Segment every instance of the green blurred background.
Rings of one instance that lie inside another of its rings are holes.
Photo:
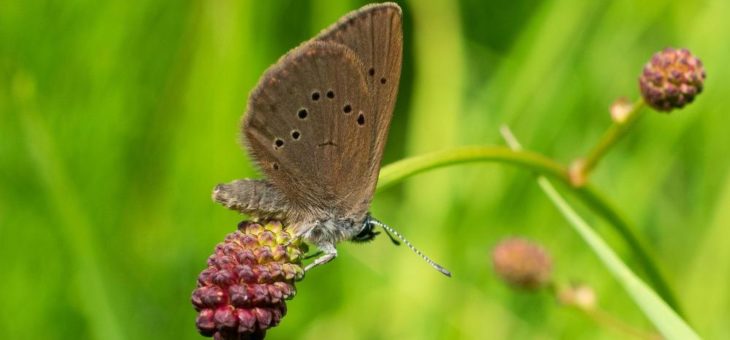
[[[211,202],[209,193],[216,183],[257,175],[237,143],[239,119],[246,105],[247,94],[268,64],[364,1],[39,1],[0,1],[0,317],[0,339],[199,339],[189,298],[197,276],[216,243],[233,230],[241,217]],[[689,108],[666,115],[648,113],[628,139],[616,146],[592,178],[635,226],[677,294],[688,321],[707,338],[730,338],[730,245],[730,136],[727,117],[730,85],[730,1],[479,1],[413,1],[402,2],[405,23],[404,70],[384,164],[417,154],[468,144],[501,145],[497,127],[507,122],[525,145],[565,163],[586,152],[610,123],[607,107],[618,96],[638,97],[637,76],[650,55],[666,46],[688,47],[705,62],[708,76],[704,93]],[[480,164],[436,170],[376,194],[371,212],[409,237],[411,241],[455,273],[447,280],[403,247],[395,248],[384,238],[367,245],[341,244],[339,259],[307,275],[282,324],[269,333],[271,339],[352,339],[619,338],[625,335],[596,325],[582,314],[558,305],[548,293],[519,294],[499,282],[491,271],[489,249],[504,236],[520,234],[542,242],[554,255],[556,281],[578,280],[594,287],[601,307],[640,328],[652,329],[648,321],[541,193],[528,172],[499,164]],[[609,226],[576,203],[584,215],[639,274],[632,255]]]

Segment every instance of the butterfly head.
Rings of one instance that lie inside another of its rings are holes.
[[[375,231],[375,227],[379,225],[377,220],[372,217],[368,214],[363,223],[363,227],[359,233],[352,237],[351,241],[357,243],[364,243],[372,241],[375,237],[381,233],[380,231]],[[386,229],[382,229],[386,232],[386,234],[394,245],[400,245],[400,242],[391,235]]]
[[[357,243],[364,243],[372,241],[376,236],[380,234],[380,232],[374,230],[375,224],[371,223],[368,217],[364,223],[363,222],[363,227],[359,233],[352,237],[351,241]]]

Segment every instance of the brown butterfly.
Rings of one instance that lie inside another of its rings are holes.
[[[396,3],[371,4],[348,14],[310,40],[291,50],[265,72],[250,95],[242,129],[248,151],[266,176],[265,180],[244,179],[216,186],[213,193],[213,199],[231,209],[260,218],[283,219],[296,236],[318,247],[323,254],[307,266],[306,270],[330,261],[337,256],[336,244],[344,240],[363,242],[372,240],[378,233],[373,230],[376,225],[395,235],[442,273],[450,275],[448,271],[421,253],[393,229],[371,217],[368,211],[376,185],[382,156],[397,95],[402,55],[402,11]]]

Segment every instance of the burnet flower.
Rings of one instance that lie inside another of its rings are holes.
[[[514,288],[525,290],[536,290],[545,286],[551,281],[552,263],[547,252],[540,246],[522,238],[515,237],[506,239],[498,243],[494,248],[492,252],[492,260],[495,271],[499,277],[509,285]]]
[[[702,62],[686,49],[667,48],[655,54],[645,66],[639,80],[640,91],[646,103],[658,111],[668,112],[676,108],[681,108],[693,101],[696,96],[702,92],[703,87],[706,76]]]
[[[208,267],[200,273],[197,286],[192,295],[192,303],[198,313],[196,325],[200,333],[205,336],[212,336],[218,339],[250,339],[263,338],[267,329],[276,326],[286,313],[285,300],[291,299],[296,293],[294,282],[303,279],[304,273],[301,265],[303,246],[298,240],[293,240],[288,231],[278,221],[244,222],[239,225],[239,230],[226,236],[225,240],[217,245],[214,252],[208,259]]]

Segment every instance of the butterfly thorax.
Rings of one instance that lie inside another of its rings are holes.
[[[348,241],[353,239],[367,227],[367,216],[360,219],[331,217],[317,220],[309,223],[296,225],[295,229],[300,236],[307,242],[315,245],[320,248],[328,246],[333,246],[342,241]]]

